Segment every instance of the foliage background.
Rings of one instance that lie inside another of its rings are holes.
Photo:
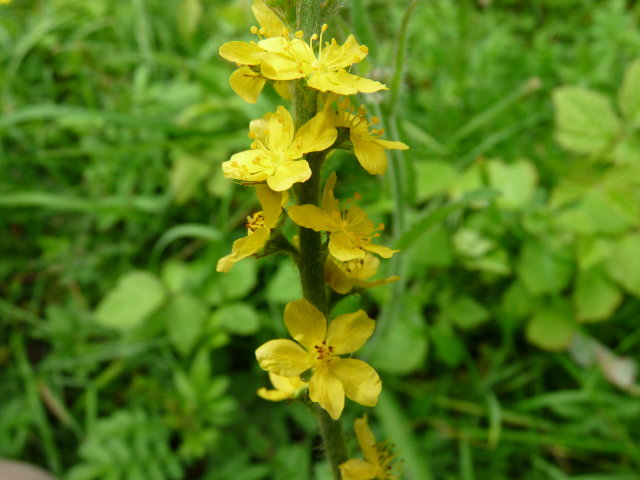
[[[359,71],[386,82],[401,78],[399,91],[361,99],[386,122],[387,137],[411,144],[412,150],[392,157],[392,170],[383,178],[369,178],[350,155],[337,154],[330,160],[344,181],[343,197],[358,190],[369,213],[388,225],[386,241],[404,248],[400,259],[387,265],[404,280],[342,301],[339,312],[361,305],[379,321],[378,334],[364,355],[382,373],[385,391],[372,415],[377,435],[396,443],[407,479],[539,479],[622,480],[638,478],[640,470],[640,406],[634,372],[640,339],[639,126],[640,67],[627,69],[640,55],[640,5],[620,0],[450,1],[418,2],[409,19],[403,77],[397,77],[397,39],[407,2],[349,0],[333,27],[338,38],[351,30],[371,51]],[[215,262],[240,234],[244,218],[256,206],[246,191],[221,177],[220,163],[247,145],[247,122],[280,103],[270,91],[254,107],[235,97],[226,80],[233,67],[216,56],[220,43],[249,36],[250,1],[180,0],[16,0],[0,9],[0,455],[37,463],[68,479],[328,479],[312,418],[301,405],[268,404],[254,395],[267,378],[254,362],[253,349],[269,338],[285,335],[280,317],[285,303],[300,296],[293,265],[283,257],[244,261],[226,276],[215,273]],[[344,418],[347,426],[362,411],[351,403]]]

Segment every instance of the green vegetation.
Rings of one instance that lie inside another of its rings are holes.
[[[640,5],[622,0],[452,1],[347,0],[333,32],[352,30],[370,52],[359,71],[393,87],[387,95],[362,98],[383,121],[390,138],[412,145],[410,151],[390,153],[390,172],[383,178],[366,175],[351,154],[337,153],[328,160],[376,219],[388,225],[386,244],[402,249],[382,273],[401,275],[401,281],[345,298],[336,307],[337,314],[363,307],[378,319],[377,331],[362,356],[381,373],[384,389],[371,421],[378,439],[388,438],[404,461],[402,478],[413,480],[632,480],[640,477],[640,392],[635,375],[640,345]],[[37,463],[67,480],[129,479],[280,480],[327,479],[331,476],[318,448],[317,428],[302,404],[268,404],[254,393],[269,382],[254,360],[254,349],[270,338],[287,337],[281,318],[285,303],[301,297],[295,266],[284,256],[242,261],[227,275],[215,273],[215,264],[241,234],[245,217],[256,209],[254,197],[222,176],[219,164],[248,146],[247,123],[282,102],[269,88],[254,107],[234,95],[227,82],[233,67],[216,55],[221,43],[245,37],[251,2],[211,0],[16,0],[0,7],[0,371],[0,456]],[[344,415],[349,429],[359,407]]]

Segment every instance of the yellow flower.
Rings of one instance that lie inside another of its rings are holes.
[[[272,401],[279,401],[293,398],[297,396],[299,392],[307,387],[307,384],[298,377],[285,377],[269,372],[269,378],[275,389],[269,390],[263,387],[258,390],[257,394],[264,399]]]
[[[294,125],[290,112],[280,105],[275,113],[269,113],[259,120],[255,120],[250,123],[250,138],[254,139],[250,150],[237,153],[221,165],[226,177],[252,183],[265,181],[273,191],[283,191],[289,189],[295,182],[304,182],[312,175],[307,161],[300,159],[308,152],[325,150],[334,143],[337,133],[335,128],[326,121],[325,115],[322,111],[302,126],[294,136]]]
[[[349,292],[354,288],[369,288],[393,282],[399,280],[399,276],[394,276],[369,282],[366,280],[375,275],[378,269],[380,262],[378,258],[366,253],[364,258],[359,258],[345,262],[342,262],[330,256],[326,261],[324,273],[326,282],[338,293],[345,294]]]
[[[256,253],[263,248],[270,236],[270,232],[278,223],[282,207],[288,200],[288,196],[286,192],[274,192],[265,185],[256,185],[256,191],[258,198],[263,210],[255,213],[251,216],[247,218],[247,226],[248,235],[235,241],[232,246],[232,253],[220,259],[217,264],[216,271],[225,273],[229,271],[235,263]]]
[[[352,108],[348,99],[339,102],[337,112],[328,107],[333,99],[329,97],[325,109],[328,119],[334,126],[348,128],[351,142],[353,146],[356,157],[363,168],[371,175],[384,174],[387,168],[387,159],[385,149],[407,150],[409,146],[402,142],[385,140],[378,137],[385,133],[383,129],[369,129],[370,125],[379,123],[378,117],[372,117],[372,123],[367,122],[366,109],[362,105],[357,111]]]
[[[377,444],[374,436],[367,423],[367,415],[354,421],[354,428],[358,442],[366,460],[356,459],[350,459],[340,465],[340,471],[342,476],[342,480],[391,480],[398,477],[398,473],[393,464],[395,456],[390,453],[389,447],[385,444]]]
[[[315,54],[313,42],[318,39],[317,33],[313,35],[308,43],[298,38],[288,39],[281,36],[262,40],[258,43],[258,47],[266,52],[261,57],[261,71],[265,77],[275,80],[292,80],[306,78],[308,87],[324,92],[330,91],[342,95],[352,95],[360,92],[367,93],[375,92],[387,88],[384,84],[348,73],[345,69],[351,65],[360,62],[366,57],[368,50],[366,46],[358,44],[354,36],[350,34],[344,44],[340,45],[333,39],[323,45],[322,34],[327,29],[327,25],[323,25],[319,40],[318,55]],[[302,36],[302,32],[297,32],[297,36]]]
[[[381,381],[376,371],[365,362],[351,358],[343,358],[339,356],[349,354],[361,348],[373,332],[376,323],[361,310],[353,313],[338,316],[328,326],[325,317],[316,307],[306,300],[302,299],[288,303],[283,314],[287,329],[296,342],[286,339],[271,340],[256,349],[256,357],[262,369],[287,377],[296,377],[310,369],[309,390],[310,399],[327,411],[332,418],[337,420],[343,411],[345,395],[352,400],[365,406],[375,406],[381,390]]]
[[[325,185],[323,196],[322,208],[309,204],[298,206],[291,206],[288,213],[291,219],[300,226],[318,231],[326,231],[330,233],[328,249],[331,254],[338,260],[344,262],[365,257],[367,251],[389,259],[397,250],[371,243],[372,239],[380,235],[376,231],[385,228],[381,223],[376,230],[373,223],[362,209],[352,204],[340,211],[338,202],[335,198],[333,192],[337,177],[333,172]]]
[[[256,103],[259,95],[266,84],[266,80],[259,71],[260,60],[264,50],[258,47],[255,42],[232,41],[224,44],[219,48],[219,54],[227,60],[235,63],[241,67],[230,76],[230,84],[232,88],[241,98],[250,103]],[[285,26],[270,8],[261,0],[254,0],[252,7],[253,12],[261,28],[251,27],[251,32],[261,38],[269,38],[283,35],[287,33]],[[279,94],[285,98],[290,98],[286,86],[281,82],[275,82],[274,86]]]

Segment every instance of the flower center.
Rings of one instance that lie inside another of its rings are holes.
[[[265,228],[265,220],[263,211],[257,211],[252,216],[248,216],[246,226],[249,234],[253,233],[257,230],[261,228]]]
[[[331,345],[327,345],[326,341],[324,341],[319,345],[315,345],[314,348],[316,352],[316,361],[323,364],[327,365],[333,361],[337,358],[333,353],[334,348]]]
[[[363,268],[364,263],[364,259],[360,258],[355,259],[344,262],[339,262],[338,266],[348,277],[352,277],[354,278],[358,277],[361,272]]]
[[[377,478],[381,480],[390,480],[397,479],[399,475],[398,465],[394,463],[396,458],[395,454],[393,452],[394,446],[385,442],[383,443],[377,443],[375,446],[378,459],[378,467]]]

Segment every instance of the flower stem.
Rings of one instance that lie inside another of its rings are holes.
[[[334,421],[327,412],[317,405],[314,405],[314,408],[319,427],[320,433],[322,437],[326,454],[330,462],[333,475],[336,480],[341,480],[341,475],[339,465],[348,459],[348,455],[340,421]]]

